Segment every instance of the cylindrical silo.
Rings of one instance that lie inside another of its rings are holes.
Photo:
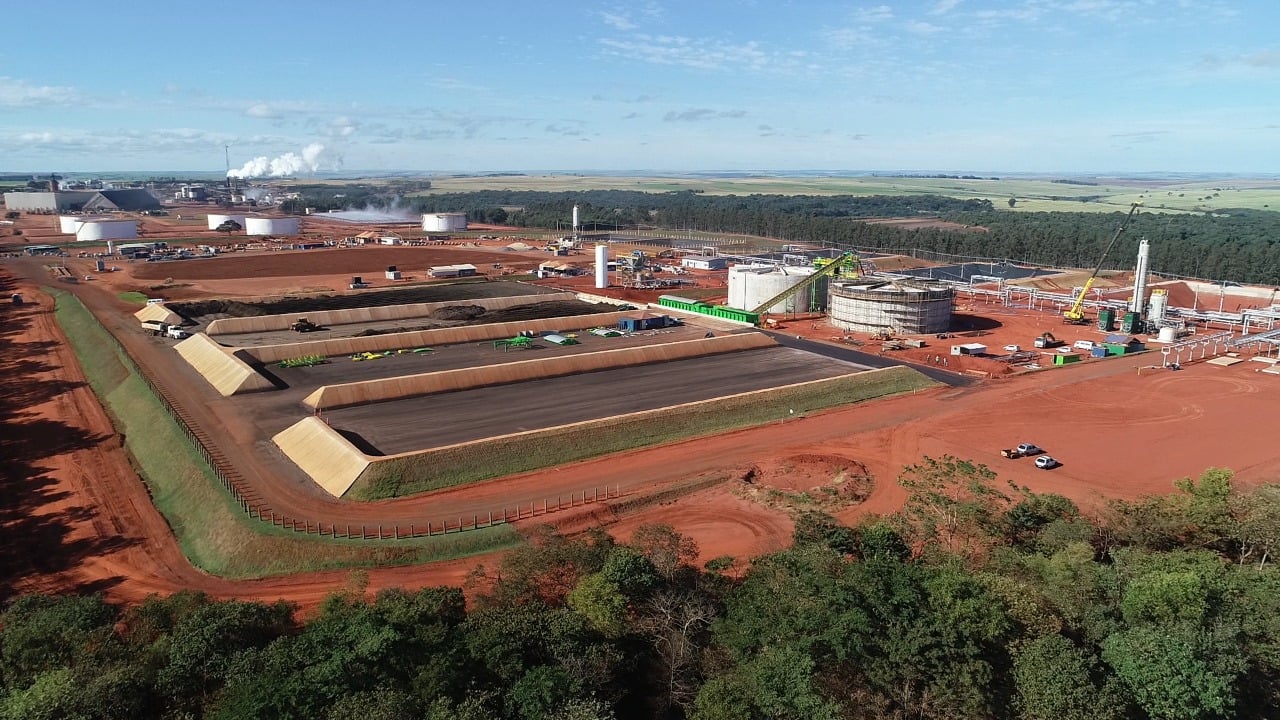
[[[1176,328],[1169,326],[1171,327],[1162,327],[1158,332],[1157,342],[1162,343],[1172,343],[1176,342],[1177,336]]]
[[[461,231],[467,229],[467,218],[465,213],[430,213],[422,215],[422,230],[428,232],[440,232]]]
[[[608,263],[608,246],[604,244],[598,244],[595,248],[595,288],[600,289],[609,288]]]
[[[246,235],[255,236],[286,236],[299,234],[299,218],[270,218],[248,217],[245,221],[245,229]]]
[[[76,223],[80,218],[76,216],[59,216],[59,223],[60,233],[65,234],[74,234],[76,230]]]
[[[80,223],[79,227],[76,231],[76,241],[97,241],[113,239],[128,239],[137,237],[137,221],[131,220],[100,220]]]
[[[889,331],[895,334],[933,334],[949,330],[954,301],[955,290],[947,285],[899,281],[862,281],[845,283],[831,283],[829,295],[829,317],[832,324],[845,330],[867,332]]]
[[[208,222],[208,229],[212,230],[216,230],[224,223],[228,221],[235,221],[242,229],[245,228],[246,216],[242,214],[209,214],[207,218]]]
[[[812,267],[752,266],[735,266],[729,271],[727,306],[752,312],[763,303],[804,281],[816,270]],[[805,287],[783,300],[760,312],[781,313],[808,312],[813,306],[813,287]]]
[[[1157,288],[1151,291],[1149,302],[1149,310],[1147,316],[1149,323],[1158,326],[1163,322],[1167,311],[1168,303],[1168,297],[1167,290]]]

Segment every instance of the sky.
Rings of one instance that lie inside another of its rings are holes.
[[[497,2],[273,0],[257,3],[97,2],[6,2],[0,48],[0,170],[42,172],[157,170],[222,171],[226,165],[255,174],[328,172],[396,170],[430,173],[615,171],[726,172],[868,171],[1053,173],[1158,172],[1277,173],[1280,164],[1280,2],[1265,0],[934,0],[877,3],[783,0],[633,0],[629,2]]]

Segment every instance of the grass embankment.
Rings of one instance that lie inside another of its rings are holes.
[[[408,495],[553,466],[635,448],[698,437],[786,419],[807,412],[864,401],[933,386],[933,381],[906,366],[885,369],[594,421],[464,444],[372,463],[345,496],[356,500],[371,500]]]
[[[238,579],[330,569],[412,564],[454,558],[511,546],[520,541],[517,532],[507,525],[450,535],[392,541],[367,541],[325,538],[298,534],[248,518],[221,485],[183,432],[138,374],[137,368],[78,299],[62,290],[46,289],[56,300],[56,317],[72,345],[93,390],[108,409],[152,495],[153,501],[174,531],[183,552],[194,565],[213,574]]]
[[[140,292],[130,291],[117,294],[118,299],[126,303],[145,306],[148,299],[147,295]]]

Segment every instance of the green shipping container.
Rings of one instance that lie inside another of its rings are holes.
[[[1110,331],[1114,329],[1115,314],[1114,310],[1108,308],[1099,310],[1097,326],[1101,331]]]

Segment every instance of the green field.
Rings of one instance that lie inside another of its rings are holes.
[[[418,195],[495,190],[559,192],[599,190],[624,190],[662,192],[692,190],[711,195],[781,194],[786,195],[895,195],[934,194],[966,199],[988,199],[1000,210],[1010,210],[1008,200],[1015,197],[1014,211],[1110,212],[1127,209],[1132,202],[1142,202],[1149,212],[1202,212],[1231,208],[1280,210],[1280,180],[1250,179],[1198,181],[1158,181],[1115,178],[1079,180],[1093,184],[1054,182],[1052,178],[1011,177],[990,180],[911,177],[753,177],[731,178],[685,177],[629,177],[566,175],[432,177],[433,189]]]
[[[521,540],[509,524],[449,535],[393,541],[359,541],[300,534],[249,518],[222,487],[190,441],[140,377],[135,366],[81,302],[66,291],[46,289],[57,300],[56,315],[73,348],[95,393],[110,413],[147,485],[155,504],[170,525],[184,554],[196,567],[216,575],[240,579],[318,570],[412,564],[465,556],[512,546]]]

